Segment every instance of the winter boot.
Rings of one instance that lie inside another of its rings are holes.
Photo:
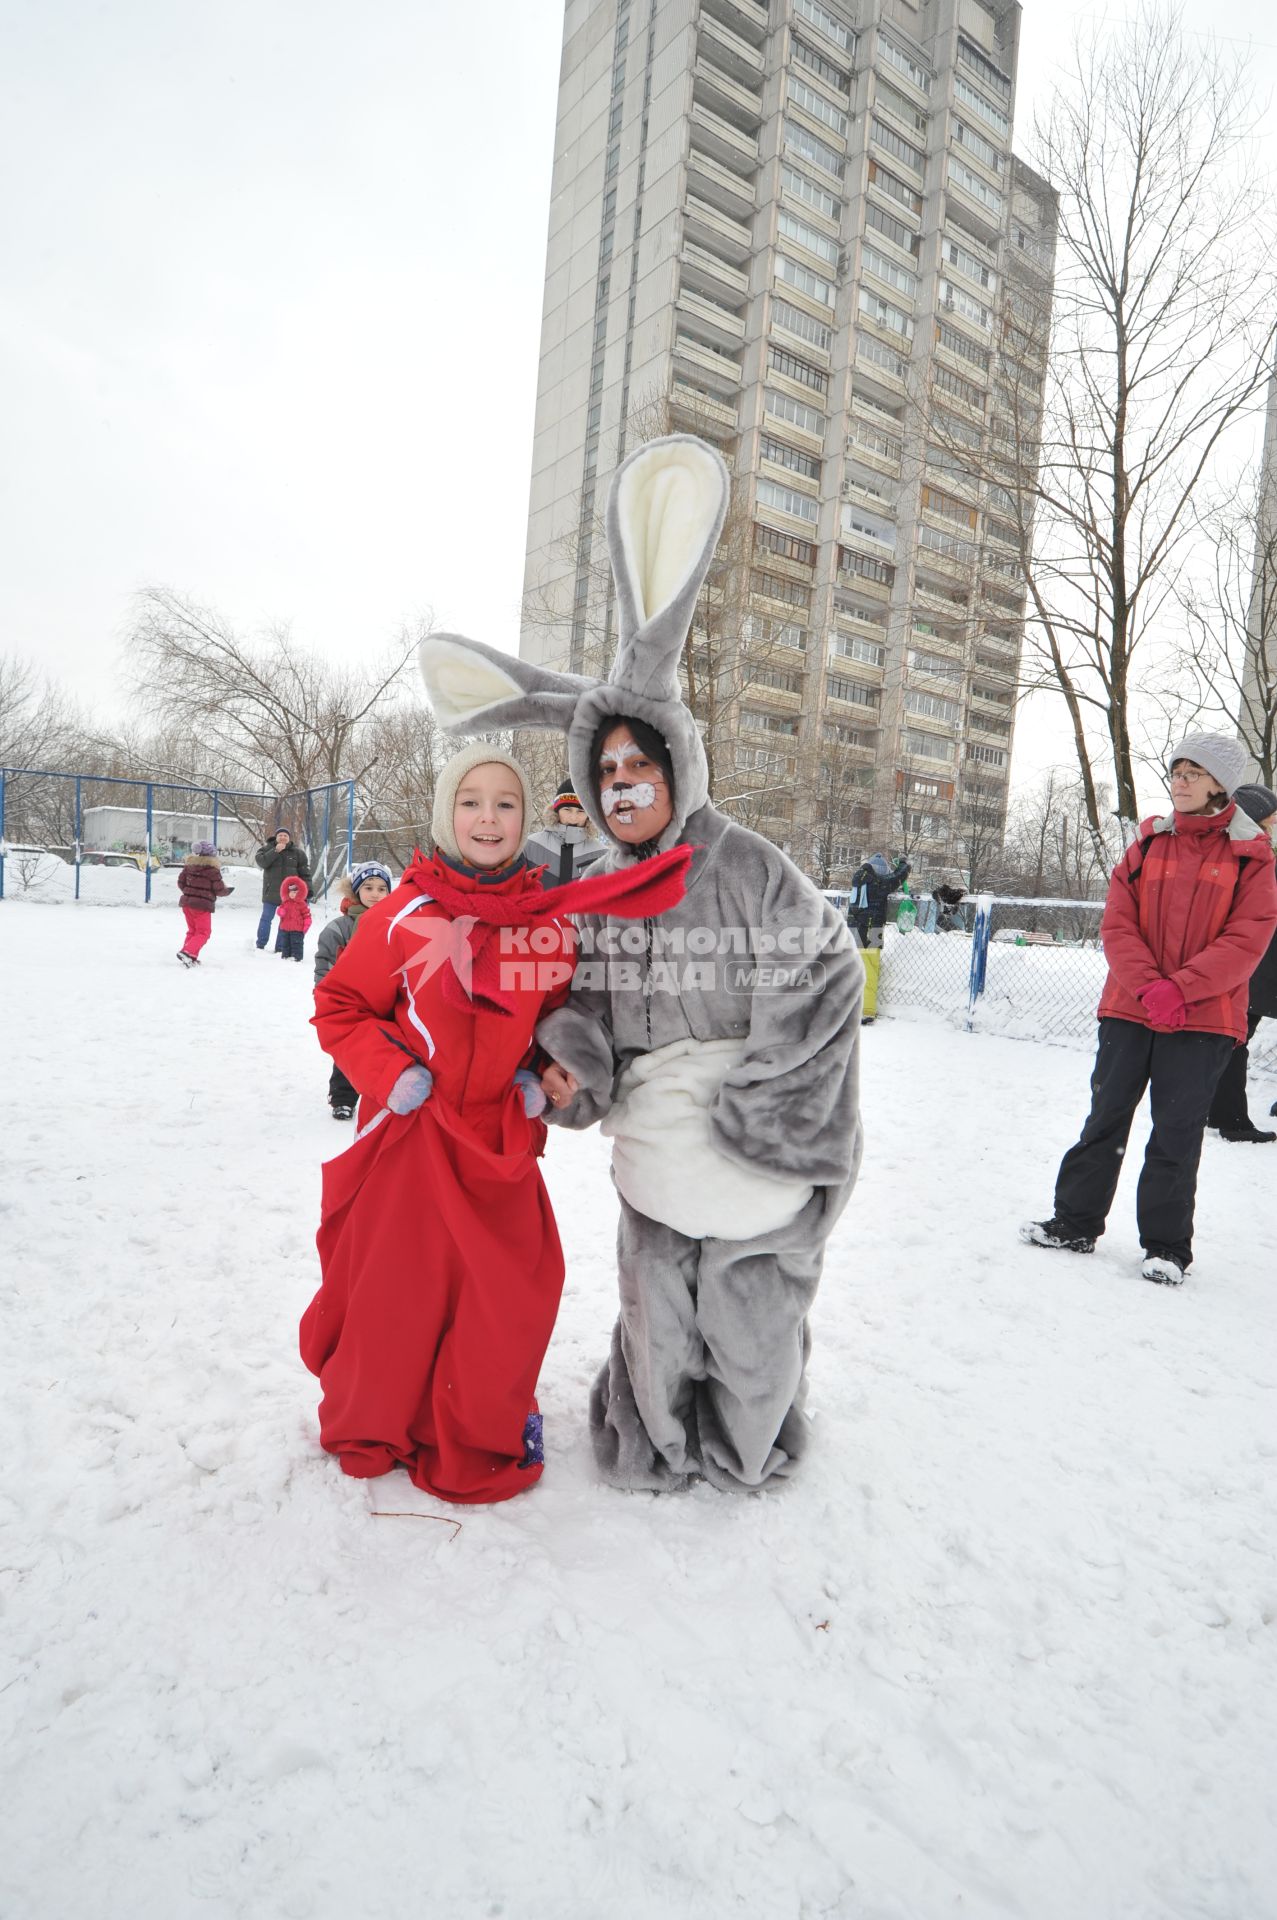
[[[1162,1254],[1148,1254],[1141,1265],[1141,1277],[1154,1283],[1169,1286],[1177,1286],[1183,1284],[1186,1269],[1176,1258]]]
[[[1222,1139],[1233,1142],[1262,1143],[1271,1143],[1277,1140],[1277,1132],[1261,1130],[1248,1120],[1244,1125],[1233,1127],[1221,1127],[1219,1131]]]
[[[335,1120],[343,1121],[351,1119],[354,1113],[354,1108],[348,1103],[333,1103],[331,1108],[332,1116]]]
[[[180,963],[187,969],[197,964],[193,956],[189,955],[183,951],[179,950],[176,955]]]
[[[1093,1253],[1096,1243],[1095,1237],[1075,1233],[1065,1224],[1053,1217],[1045,1222],[1027,1222],[1019,1228],[1019,1238],[1023,1243],[1058,1250],[1065,1250],[1082,1254]]]

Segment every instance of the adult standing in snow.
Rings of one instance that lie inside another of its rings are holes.
[[[289,877],[301,877],[309,885],[311,878],[310,863],[305,850],[294,842],[291,833],[281,825],[275,829],[272,836],[255,854],[255,864],[263,870],[262,909],[256,936],[256,945],[259,951],[266,947],[275,915],[280,905],[282,883]]]
[[[581,805],[572,780],[568,778],[561,782],[549,809],[549,822],[529,840],[527,852],[532,865],[543,864],[546,868],[544,883],[547,887],[563,884],[586,870],[601,857],[604,848],[596,839],[586,811]]]
[[[848,921],[862,948],[881,948],[890,895],[902,885],[911,871],[911,864],[905,856],[893,863],[889,857],[877,853],[867,857],[851,876],[851,902],[848,912]]]
[[[1196,1183],[1205,1124],[1216,1085],[1234,1046],[1246,1043],[1249,978],[1277,928],[1277,883],[1270,840],[1232,799],[1248,758],[1239,741],[1199,731],[1186,736],[1168,761],[1173,811],[1146,819],[1113,873],[1100,932],[1109,968],[1098,1011],[1100,1040],[1092,1081],[1092,1107],[1080,1138],[1060,1162],[1052,1218],[1022,1226],[1021,1238],[1037,1246],[1090,1254],[1103,1230],[1114,1197],[1134,1111],[1148,1087],[1153,1124],[1137,1193],[1137,1223],[1144,1254],[1141,1276],[1159,1284],[1180,1285],[1190,1265]]]
[[[372,907],[338,965],[315,987],[319,1042],[362,1094],[361,1129],[350,1149],[326,1164],[319,1248],[324,1280],[301,1325],[301,1357],[321,1379],[320,1440],[352,1477],[375,1477],[403,1465],[419,1489],[461,1504],[501,1501],[535,1484],[544,1463],[534,1389],[559,1302],[564,1266],[554,1219],[539,1171],[544,1095],[532,1067],[535,1022],[546,1005],[566,994],[576,946],[566,913],[601,897],[641,916],[679,897],[686,860],[669,860],[631,877],[588,878],[556,893],[541,888],[522,853],[531,794],[520,764],[486,741],[455,755],[438,777],[433,810],[434,857],[416,857],[389,898]]]
[[[1235,1048],[1226,1063],[1215,1092],[1207,1122],[1226,1142],[1277,1143],[1277,1132],[1257,1128],[1249,1115],[1246,1086],[1249,1057],[1249,1044],[1263,1017],[1277,1017],[1277,938],[1275,934],[1250,979],[1245,1043]],[[1261,784],[1249,784],[1236,788],[1235,802],[1268,836],[1271,842],[1277,842],[1277,792]]]
[[[864,971],[844,920],[776,846],[721,814],[709,800],[707,761],[694,718],[679,697],[678,662],[727,507],[728,477],[718,453],[693,438],[679,435],[640,447],[616,472],[608,503],[608,531],[621,639],[609,682],[550,672],[454,636],[434,636],[421,646],[428,691],[444,724],[473,731],[510,726],[566,726],[575,788],[606,840],[610,870],[631,874],[668,849],[692,850],[686,899],[633,940],[608,916],[581,920],[583,955],[567,1004],[541,1020],[537,1036],[555,1063],[543,1074],[554,1120],[573,1128],[604,1121],[622,1208],[618,1236],[619,1321],[590,1402],[590,1425],[602,1475],[619,1488],[671,1489],[700,1476],[722,1490],[752,1490],[793,1473],[809,1442],[804,1396],[809,1312],[820,1279],[826,1240],[853,1187],[862,1148],[857,1096],[858,1027]]]

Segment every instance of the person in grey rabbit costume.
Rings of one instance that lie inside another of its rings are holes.
[[[610,849],[604,865],[623,866],[679,844],[694,848],[683,901],[647,927],[641,954],[632,954],[620,922],[581,919],[582,953],[568,1004],[542,1020],[536,1037],[556,1064],[545,1072],[551,1120],[574,1129],[600,1122],[613,1141],[613,1177],[619,1193],[619,1321],[589,1406],[592,1437],[602,1475],[622,1489],[674,1489],[700,1476],[722,1490],[752,1490],[792,1474],[809,1441],[804,1404],[810,1309],[820,1280],[826,1241],[853,1188],[862,1150],[858,1102],[858,1031],[865,973],[845,920],[775,845],[724,816],[709,800],[705,751],[678,684],[679,659],[726,512],[729,478],[718,453],[691,436],[673,436],[638,448],[616,472],[606,518],[619,615],[620,647],[608,681],[550,671],[453,635],[422,642],[422,668],[436,714],[452,730],[564,727],[573,782]]]

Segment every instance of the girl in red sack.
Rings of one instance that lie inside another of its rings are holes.
[[[525,1491],[544,1466],[534,1389],[557,1312],[564,1271],[557,1230],[537,1163],[546,1136],[533,1033],[538,1018],[565,999],[575,963],[575,941],[566,914],[606,908],[620,917],[653,917],[681,899],[690,850],[680,848],[633,871],[587,878],[547,891],[521,853],[532,814],[530,787],[518,762],[481,741],[459,753],[438,777],[433,814],[435,857],[416,856],[393,893],[365,913],[358,938],[315,989],[315,1026],[322,1046],[360,1093],[359,1130],[350,1149],[325,1165],[320,1231],[321,1288],[301,1321],[301,1358],[321,1380],[320,1438],[351,1476],[374,1477],[402,1464],[420,1489],[454,1503],[494,1502]]]
[[[1167,762],[1173,812],[1145,820],[1112,876],[1100,931],[1109,970],[1098,1009],[1100,1040],[1092,1082],[1092,1107],[1080,1138],[1060,1162],[1052,1218],[1023,1225],[1020,1238],[1039,1247],[1091,1254],[1114,1199],[1134,1111],[1148,1088],[1153,1126],[1137,1191],[1137,1224],[1144,1251],[1142,1278],[1163,1285],[1180,1285],[1191,1262],[1196,1180],[1207,1116],[1218,1080],[1235,1046],[1247,1041],[1248,982],[1277,925],[1273,851],[1266,836],[1232,800],[1249,757],[1240,741],[1199,731],[1186,736]]]

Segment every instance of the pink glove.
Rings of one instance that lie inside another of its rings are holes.
[[[1159,979],[1140,991],[1138,996],[1154,1028],[1174,1031],[1184,1028],[1187,1018],[1187,1005],[1179,988],[1171,980]]]

